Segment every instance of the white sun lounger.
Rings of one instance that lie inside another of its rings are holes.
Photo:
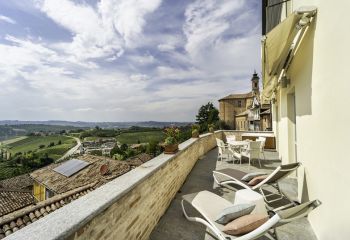
[[[275,238],[274,230],[277,227],[290,222],[307,216],[310,212],[321,204],[318,200],[312,201],[284,210],[276,211],[276,214],[272,216],[269,220],[258,228],[247,234],[239,236],[233,236],[226,234],[222,231],[224,226],[215,222],[215,220],[222,210],[233,205],[231,202],[215,194],[208,191],[203,191],[192,194],[184,195],[181,203],[184,215],[189,221],[198,222],[204,225],[211,230],[212,233],[220,240],[250,240],[255,239],[266,234],[270,238]],[[200,213],[203,217],[189,217],[185,209],[184,202],[188,203]]]
[[[280,190],[277,182],[291,174],[294,171],[300,166],[300,163],[293,163],[279,166],[262,181],[254,186],[249,186],[248,183],[241,180],[242,177],[248,173],[230,168],[219,170],[213,171],[213,176],[216,183],[220,186],[230,184],[235,184],[247,189],[255,190],[259,190],[262,195],[263,195],[265,202],[269,204],[280,200],[284,198],[288,199]],[[274,187],[277,191],[277,193],[271,193],[271,192],[267,194],[263,187],[268,185]],[[224,179],[221,182],[220,178]],[[290,206],[290,204],[287,205]]]

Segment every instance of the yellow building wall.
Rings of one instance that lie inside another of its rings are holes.
[[[243,112],[252,104],[253,100],[253,98],[244,98],[240,99],[229,99],[221,100],[219,103],[219,118],[224,121],[233,129],[239,130],[238,126],[236,124],[235,115],[236,115]],[[241,107],[238,106],[238,101],[241,101]]]
[[[288,76],[291,80],[291,84],[285,89],[280,89],[277,94],[277,104],[272,107],[274,121],[273,126],[278,143],[278,150],[284,164],[291,162],[295,159],[303,164],[305,171],[308,199],[321,199],[322,205],[310,214],[309,220],[319,240],[340,240],[348,238],[350,233],[348,213],[350,213],[350,192],[348,188],[350,163],[347,150],[350,143],[350,129],[348,125],[350,114],[348,110],[350,82],[350,69],[348,65],[350,53],[350,33],[349,29],[350,17],[348,13],[350,2],[346,0],[332,1],[293,0],[292,5],[294,10],[302,6],[314,5],[319,9],[315,21],[304,38],[288,72]],[[295,93],[296,131],[296,149],[293,141],[293,120],[291,114],[290,95]]]
[[[236,117],[236,130],[247,130],[247,120],[246,116],[239,116],[241,117]]]
[[[45,196],[45,190],[46,192],[45,186],[42,185],[36,182],[34,182],[33,189],[33,194],[37,201],[44,201],[46,199]]]

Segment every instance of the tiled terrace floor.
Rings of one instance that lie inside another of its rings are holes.
[[[225,162],[221,163],[216,161],[217,149],[214,149],[206,154],[202,159],[198,160],[195,166],[189,175],[184,184],[159,222],[153,231],[150,237],[151,240],[205,240],[210,240],[215,239],[207,233],[205,228],[202,224],[187,221],[183,215],[180,202],[183,195],[200,191],[205,190],[211,191],[233,202],[235,193],[232,189],[224,188],[220,188],[214,184],[212,173],[213,169],[219,169],[231,167],[247,172],[262,171],[270,172],[280,165],[276,152],[265,152],[266,160],[261,162],[262,164],[262,169],[258,168],[255,166],[248,167],[248,164],[232,164],[232,162]],[[313,240],[317,239],[315,236],[307,219],[302,219],[302,220],[287,224],[278,228],[277,229],[277,235],[279,240]],[[265,237],[261,237],[260,240],[269,239]]]

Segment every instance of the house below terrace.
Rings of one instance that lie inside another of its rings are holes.
[[[129,159],[125,161],[120,161],[105,157],[85,154],[85,155],[80,156],[76,159],[69,160],[63,163],[53,164],[35,171],[30,174],[30,176],[34,181],[34,189],[33,187],[34,197],[39,201],[43,201],[50,198],[55,195],[64,193],[83,186],[94,183],[94,188],[98,187],[115,178],[125,173],[151,159],[151,157],[147,154],[141,154]]]
[[[75,200],[104,184],[118,177],[150,160],[152,157],[145,152],[124,161],[120,161],[105,157],[89,155],[86,154],[62,163],[56,163],[35,171],[30,174],[22,175],[15,178],[19,181],[0,181],[1,187],[13,187],[5,189],[0,187],[0,239],[32,223],[54,211]],[[23,182],[23,179],[27,179],[27,183]],[[26,186],[22,189],[18,186]],[[34,190],[29,192],[29,188]]]
[[[24,174],[18,176],[0,181],[0,217],[32,204],[36,202],[34,197],[32,193],[33,187],[33,181],[28,174]]]

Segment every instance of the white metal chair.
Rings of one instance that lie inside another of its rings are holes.
[[[259,161],[259,165],[261,169],[260,155],[261,151],[261,142],[259,141],[250,141],[252,142],[248,142],[247,148],[243,148],[240,154],[241,154],[241,158],[243,156],[248,158],[249,160],[249,165],[251,165],[251,161],[256,159]]]
[[[225,154],[227,156],[227,160],[230,160],[230,156],[234,157],[233,156],[234,153],[232,149],[220,139],[216,138],[217,145],[218,149],[218,154],[217,159],[220,159],[222,163]]]
[[[236,136],[235,135],[231,135],[226,137],[227,141],[227,143],[230,143],[236,141]]]
[[[264,159],[265,160],[266,160],[264,150],[265,149],[266,137],[258,137],[257,141],[260,141],[261,143],[260,149],[260,153],[263,155]]]

